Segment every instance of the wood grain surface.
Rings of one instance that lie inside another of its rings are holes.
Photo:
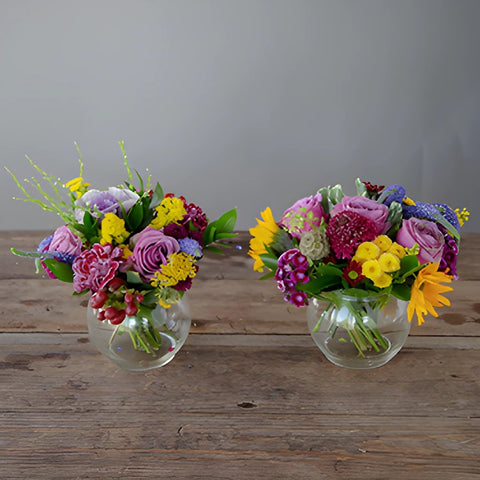
[[[248,234],[242,231],[224,256],[207,256],[201,263],[199,274],[189,295],[193,324],[187,342],[172,362],[163,368],[143,373],[122,371],[100,355],[88,341],[85,315],[86,297],[73,297],[71,286],[35,274],[32,261],[13,256],[10,247],[33,251],[47,232],[0,232],[0,479],[273,479],[362,479],[457,480],[480,478],[480,277],[480,234],[465,234],[459,261],[460,279],[449,296],[453,306],[439,310],[439,318],[429,318],[422,327],[414,326],[404,349],[386,366],[370,371],[345,370],[327,362],[308,335],[304,310],[286,305],[272,281],[259,281],[248,255]]]

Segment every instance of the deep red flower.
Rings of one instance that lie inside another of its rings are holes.
[[[351,210],[345,210],[333,216],[332,216],[326,229],[326,233],[330,243],[331,247],[337,258],[351,259],[359,245],[366,241],[371,241],[375,239],[377,235],[377,226],[375,222]]]
[[[351,261],[343,271],[343,278],[353,287],[363,281],[366,277],[362,273],[362,266],[359,262]]]
[[[372,193],[378,193],[382,191],[385,187],[384,185],[379,185],[373,184],[369,182],[362,182],[365,186],[367,190],[367,192]]]

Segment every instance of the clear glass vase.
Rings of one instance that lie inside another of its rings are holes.
[[[144,371],[164,366],[171,361],[184,344],[190,329],[191,319],[188,301],[185,295],[180,301],[167,309],[159,305],[151,311],[151,314],[139,313],[134,316],[126,316],[124,321],[119,325],[113,325],[107,320],[98,320],[96,310],[88,305],[87,316],[89,338],[99,351],[115,364],[123,369],[133,371]]]
[[[387,363],[398,353],[405,343],[410,330],[410,325],[407,314],[407,303],[392,296],[383,294],[347,295],[342,291],[335,291],[324,294],[328,302],[311,299],[307,308],[307,319],[310,332],[315,343],[329,360],[336,365],[343,367],[355,369],[369,369],[379,367]]]

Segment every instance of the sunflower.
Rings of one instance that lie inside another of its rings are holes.
[[[439,317],[434,308],[435,307],[440,307],[444,305],[450,306],[450,301],[440,294],[453,290],[453,288],[439,284],[443,282],[447,283],[451,282],[453,277],[442,272],[438,271],[439,263],[430,263],[419,271],[416,279],[412,287],[410,300],[407,309],[409,322],[415,312],[418,320],[418,326],[424,322],[423,316],[429,313],[435,317]]]
[[[264,264],[259,255],[267,253],[266,245],[267,247],[272,243],[275,234],[279,228],[274,219],[270,207],[267,207],[261,214],[262,221],[257,218],[257,225],[248,230],[252,237],[250,241],[250,249],[248,253],[255,261],[253,268],[256,271],[263,272]]]

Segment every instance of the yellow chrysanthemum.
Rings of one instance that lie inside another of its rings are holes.
[[[383,272],[373,281],[375,287],[381,288],[385,288],[391,285],[392,281],[392,277],[387,273]]]
[[[374,239],[373,243],[379,247],[382,252],[386,252],[390,248],[392,244],[392,240],[386,235],[379,235]]]
[[[197,270],[195,267],[196,258],[195,257],[184,252],[172,253],[168,258],[168,263],[162,266],[161,271],[157,271],[150,282],[153,286],[161,288],[176,285],[176,284],[189,278],[194,278]]]
[[[78,197],[79,197],[84,193],[86,192],[90,183],[84,182],[82,177],[80,176],[71,180],[65,184],[66,189],[67,188]]]
[[[152,221],[149,226],[156,229],[160,229],[167,225],[171,223],[179,223],[187,213],[184,206],[183,200],[179,198],[173,197],[167,197],[162,200],[162,202],[155,208],[156,212],[156,217]]]
[[[360,244],[357,249],[353,258],[353,260],[358,261],[360,264],[368,260],[372,260],[377,259],[381,252],[380,247],[373,242],[367,241]]]
[[[400,269],[400,261],[399,257],[391,253],[384,253],[380,255],[379,260],[380,268],[385,272],[389,273],[394,272]]]
[[[279,228],[274,219],[270,207],[267,207],[261,214],[262,221],[257,218],[257,225],[249,230],[249,232],[252,237],[250,240],[250,249],[248,253],[255,261],[253,268],[256,271],[263,272],[264,264],[260,257],[261,254],[268,253],[264,245],[268,246],[272,243],[275,234]]]
[[[362,264],[362,274],[366,277],[375,282],[376,278],[377,280],[383,272],[378,261],[379,260],[374,259],[372,260],[368,260]]]
[[[401,245],[395,242],[394,241],[387,251],[389,253],[391,253],[401,259],[402,258],[406,255],[406,251],[404,247]]]
[[[101,232],[100,244],[104,245],[108,243],[112,243],[121,244],[128,238],[129,232],[125,228],[125,224],[124,220],[119,218],[116,214],[110,212],[106,214],[101,223]]]
[[[123,249],[123,259],[126,259],[130,257],[133,253],[131,249],[127,246],[124,246]]]
[[[453,277],[438,271],[439,263],[430,263],[419,271],[416,279],[412,287],[410,300],[407,308],[408,318],[410,322],[415,312],[419,326],[424,322],[423,315],[430,313],[433,317],[438,317],[434,307],[440,307],[444,305],[450,305],[450,301],[440,294],[453,290],[453,288],[445,285],[441,285],[442,282],[446,283],[450,283]]]

